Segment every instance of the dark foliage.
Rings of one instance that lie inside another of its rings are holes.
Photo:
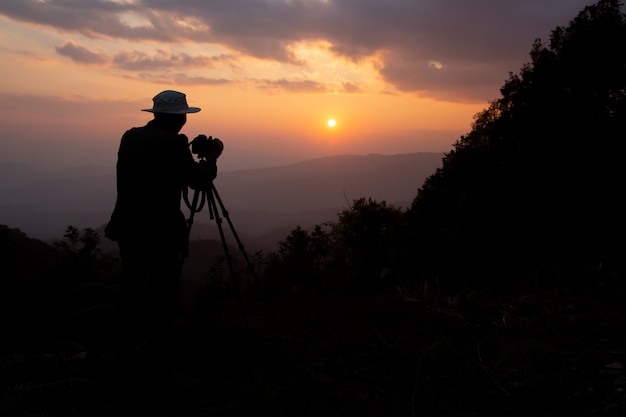
[[[501,89],[502,97],[491,102],[488,108],[476,116],[472,131],[461,138],[444,158],[442,167],[429,177],[419,190],[410,210],[420,270],[431,277],[438,277],[456,290],[466,285],[508,288],[507,278],[524,278],[532,270],[573,262],[613,264],[623,254],[625,225],[623,192],[626,176],[623,160],[626,141],[626,21],[617,1],[603,0],[594,5],[587,7],[566,27],[554,30],[547,46],[537,39],[530,54],[531,60],[516,76],[512,74]]]
[[[306,292],[356,294],[388,293],[393,290],[396,283],[392,277],[392,266],[396,263],[397,253],[402,246],[402,236],[404,216],[401,210],[384,202],[378,202],[370,198],[360,198],[352,202],[351,206],[338,213],[338,220],[314,227],[310,232],[299,227],[295,229],[280,243],[278,253],[268,255],[265,273],[267,283],[274,292],[289,289]]]
[[[117,302],[119,261],[116,257],[101,254],[98,248],[98,236],[91,228],[80,231],[71,226],[67,228],[64,238],[51,245],[36,239],[31,239],[18,230],[3,225],[1,229],[0,253],[2,253],[2,329],[7,341],[2,347],[6,350],[40,350],[42,340],[49,340],[53,343],[62,343],[64,336],[74,330],[72,326],[81,326],[82,319],[113,314]],[[100,337],[86,328],[80,339],[72,342],[87,346],[101,343]]]

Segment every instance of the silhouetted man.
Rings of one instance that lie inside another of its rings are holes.
[[[122,293],[120,307],[120,352],[125,365],[134,366],[136,361],[148,358],[151,368],[156,362],[161,367],[170,365],[174,335],[174,322],[178,304],[180,265],[187,251],[188,239],[186,220],[181,210],[182,191],[189,185],[198,181],[198,164],[194,160],[189,148],[188,137],[179,133],[186,122],[187,114],[199,112],[200,108],[188,106],[185,93],[167,90],[156,95],[153,99],[153,107],[141,111],[152,112],[155,117],[144,126],[132,128],[124,133],[119,147],[117,165],[117,198],[115,208],[104,233],[107,237],[118,242],[122,264]],[[208,181],[215,177],[214,171]],[[167,367],[160,372],[171,370]]]

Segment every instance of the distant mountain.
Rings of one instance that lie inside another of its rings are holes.
[[[442,165],[443,153],[412,153],[393,155],[343,155],[315,159],[299,163],[269,168],[219,172],[214,184],[240,239],[257,240],[252,246],[265,247],[283,238],[296,226],[308,227],[335,219],[336,214],[357,198],[368,197],[400,207],[407,207],[414,198],[423,181]],[[73,167],[50,173],[15,164],[0,164],[0,171],[3,177],[0,183],[0,223],[21,230],[29,236],[44,240],[61,236],[67,226],[100,228],[107,221],[115,201],[115,167]],[[192,238],[206,238],[206,232],[219,237],[206,208],[195,214]],[[188,195],[190,202],[194,194],[191,189]],[[230,228],[225,220],[224,228]]]
[[[435,153],[414,153],[394,155],[344,155],[315,159],[299,163],[272,168],[239,171],[220,174],[214,183],[224,201],[239,207],[252,207],[287,213],[298,211],[345,207],[351,200],[363,197],[371,197],[377,200],[384,200],[391,204],[405,204],[414,198],[418,188],[426,177],[431,174],[441,165],[443,154]]]

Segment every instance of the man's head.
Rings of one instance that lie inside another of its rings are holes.
[[[186,95],[181,92],[170,90],[165,90],[153,97],[153,107],[150,109],[142,109],[142,111],[150,112],[154,113],[154,119],[165,123],[177,132],[183,127],[186,122],[186,117],[187,113],[195,113],[200,111],[201,109],[197,107],[189,107],[186,100]]]
[[[186,100],[186,95],[181,92],[170,90],[165,90],[158,94],[153,99],[153,107],[150,109],[142,109],[142,111],[157,113],[180,114],[195,113],[200,111],[201,109],[197,107],[189,107]]]

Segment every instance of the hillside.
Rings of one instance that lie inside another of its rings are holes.
[[[169,407],[175,416],[240,416],[249,415],[296,416],[358,416],[385,417],[414,415],[427,416],[621,416],[626,406],[624,372],[624,292],[607,288],[602,281],[589,279],[584,286],[529,292],[505,298],[477,296],[460,305],[457,299],[428,295],[416,287],[403,287],[394,294],[369,296],[298,294],[272,299],[265,305],[249,293],[243,309],[219,287],[196,287],[193,294],[200,303],[185,304],[176,345],[177,374],[168,388],[153,385],[149,377],[130,373],[115,360],[110,342],[116,338],[115,306],[117,286],[108,278],[80,268],[68,254],[6,227],[0,227],[0,255],[5,273],[1,274],[3,343],[0,358],[0,414],[7,417],[40,416],[153,416]],[[128,398],[120,394],[124,387],[130,391]],[[202,248],[216,250],[214,242]]]

